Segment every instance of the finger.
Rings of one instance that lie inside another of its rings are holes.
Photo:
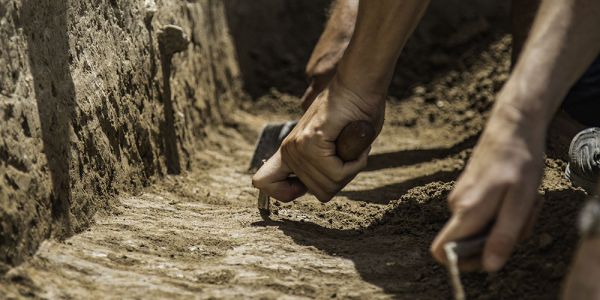
[[[311,105],[322,90],[320,90],[315,87],[315,81],[316,80],[312,79],[310,85],[309,85],[301,99],[302,103],[301,105],[304,111],[306,111]]]
[[[371,150],[371,146],[368,147],[368,148],[364,150],[361,154],[356,160],[347,162],[344,162],[342,168],[342,174],[346,174],[345,178],[352,176],[352,177],[359,173],[360,172],[367,166],[368,160],[368,156]]]
[[[334,191],[335,183],[333,182],[317,168],[308,161],[302,159],[297,155],[296,155],[294,150],[289,147],[282,147],[281,149],[284,160],[291,170],[317,199],[322,202],[328,202],[336,192]]]
[[[282,160],[281,149],[280,149],[269,159],[262,165],[253,177],[253,185],[260,189],[264,188],[268,183],[281,181],[287,179],[292,172],[288,165]]]
[[[371,149],[370,144],[355,160],[345,162],[337,156],[335,143],[330,141],[314,140],[298,146],[297,150],[307,154],[306,159],[311,162],[316,169],[338,185],[348,181],[365,168],[368,160],[368,155]]]
[[[482,267],[481,262],[481,257],[474,257],[476,258],[463,259],[459,259],[458,262],[458,267],[461,271],[468,272],[472,272],[481,270]]]
[[[544,197],[537,196],[536,201],[529,218],[523,230],[519,239],[519,241],[523,241],[528,238],[533,234],[533,231],[541,210],[543,206],[544,201]]]
[[[336,156],[331,156],[326,159],[331,161],[329,164],[316,164],[322,167],[320,168],[316,167],[315,162],[311,166],[322,173],[324,177],[323,182],[327,182],[328,186],[332,188],[327,189],[327,191],[332,197],[356,177],[356,175],[366,167],[368,160],[368,156],[371,148],[369,146],[356,160],[348,162],[344,162]],[[330,167],[324,168],[325,165],[330,165],[335,167]]]
[[[496,205],[485,205],[485,202],[492,203],[498,203],[505,193],[505,187],[502,185],[492,185],[486,188],[479,188],[475,187],[468,190],[464,196],[458,195],[459,199],[452,201],[454,204],[454,213],[453,215],[432,243],[431,252],[435,259],[441,263],[446,264],[447,261],[444,249],[445,244],[452,241],[457,241],[480,233],[494,218],[495,214],[498,209]],[[457,185],[457,189],[461,187]]]
[[[273,198],[283,202],[290,202],[304,195],[307,191],[307,187],[297,178],[289,178],[284,180],[276,182],[270,183],[266,188],[262,190]]]
[[[341,190],[351,182],[366,166],[368,162],[368,157],[370,150],[370,146],[357,160],[352,163],[358,163],[358,165],[354,167],[354,166],[348,167],[350,168],[346,171],[352,172],[351,174],[344,179],[340,185],[340,190]]]
[[[484,269],[488,272],[495,272],[501,269],[509,258],[519,238],[535,204],[532,200],[535,195],[536,189],[531,183],[512,185],[505,197],[503,201],[495,224],[491,231],[484,249],[483,262]]]
[[[330,201],[336,193],[335,189],[333,188],[334,184],[324,175],[320,173],[308,163],[306,163],[300,168],[296,168],[296,175],[304,184],[309,192],[315,196],[319,201],[324,203]],[[310,168],[310,170],[306,169]]]
[[[288,178],[292,170],[282,161],[280,151],[277,151],[257,172],[252,179],[252,185],[264,192],[268,195],[278,200],[285,202],[291,201],[301,196],[306,193],[307,188],[301,181],[296,178]]]

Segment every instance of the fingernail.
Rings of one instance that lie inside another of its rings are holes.
[[[499,256],[494,254],[490,254],[485,258],[484,263],[484,267],[487,272],[496,272],[501,269],[504,263],[504,259]]]

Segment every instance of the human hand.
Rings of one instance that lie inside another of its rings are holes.
[[[496,106],[468,164],[448,199],[452,217],[434,240],[431,249],[433,255],[438,262],[447,263],[443,248],[447,242],[460,240],[481,233],[492,224],[483,252],[482,257],[461,262],[460,267],[464,270],[473,270],[481,268],[489,272],[496,272],[505,264],[517,242],[523,237],[529,234],[537,214],[537,189],[543,173],[543,154],[545,142],[545,128],[542,121],[528,117],[510,105],[501,104]]]
[[[321,92],[326,89],[336,73],[337,66],[342,57],[345,50],[348,45],[353,26],[349,29],[345,29],[350,31],[350,35],[345,35],[339,32],[331,33],[335,29],[326,30],[321,37],[318,43],[312,53],[306,68],[306,74],[309,79],[309,85],[301,99],[302,103],[301,106],[306,111]],[[345,28],[335,27],[339,31]]]
[[[316,99],[299,121],[294,129],[283,142],[280,148],[257,172],[253,178],[253,185],[272,197],[281,201],[288,202],[302,195],[308,190],[323,202],[328,201],[363,169],[367,164],[368,149],[355,161],[345,162],[336,156],[335,142],[342,129],[351,122],[363,120],[370,121],[374,126],[377,134],[381,131],[385,106],[385,98],[383,94],[377,95],[359,95],[341,83],[339,79],[334,78],[328,87]],[[298,178],[289,178],[289,174],[295,174]]]
[[[598,279],[600,275],[600,240],[597,236],[592,238],[585,238],[580,245],[566,280],[563,293],[561,298],[569,300],[573,299],[582,300],[600,299],[600,285],[598,285]]]
[[[359,2],[356,0],[345,0],[343,1],[335,1],[331,9],[331,14],[323,32],[311,55],[306,67],[306,74],[309,80],[309,85],[302,98],[302,106],[305,111],[316,98],[329,84],[336,72],[336,68],[344,53],[349,43],[354,31]]]
[[[301,106],[304,111],[308,110],[308,109],[317,97],[328,85],[331,80],[335,74],[335,64],[330,68],[323,70],[325,72],[309,74],[309,85],[301,98]]]

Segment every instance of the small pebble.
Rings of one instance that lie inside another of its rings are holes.
[[[161,50],[164,54],[169,56],[182,51],[186,50],[189,43],[190,42],[187,35],[181,27],[173,25],[167,25],[162,27],[158,35],[159,43],[161,46]]]
[[[426,90],[425,87],[421,86],[418,86],[413,89],[413,93],[417,95],[421,95],[425,94]]]

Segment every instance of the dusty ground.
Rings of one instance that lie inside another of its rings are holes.
[[[184,176],[171,177],[137,195],[122,196],[117,199],[114,212],[96,215],[94,227],[63,242],[46,241],[30,261],[9,271],[1,281],[0,298],[123,299],[249,298],[436,299],[451,298],[445,270],[433,262],[428,253],[429,243],[448,217],[445,199],[469,156],[493,100],[493,95],[506,79],[510,44],[506,37],[492,35],[491,42],[447,56],[429,56],[425,75],[436,69],[447,70],[435,77],[400,72],[392,90],[402,90],[401,99],[389,100],[385,129],[375,144],[368,168],[330,203],[321,204],[309,195],[292,204],[275,203],[273,221],[262,221],[255,207],[257,192],[250,185],[250,176],[246,171],[257,133],[264,122],[297,117],[297,97],[274,92],[262,98],[256,105],[245,107],[234,115],[229,125],[208,130],[208,147],[197,154],[198,167]],[[540,191],[546,202],[533,237],[522,245],[504,270],[496,274],[468,274],[465,279],[467,292],[473,299],[555,299],[577,240],[574,225],[576,212],[584,197],[583,192],[572,189],[562,176],[564,162],[548,157],[545,179]],[[408,89],[401,80],[411,76],[413,84]]]

